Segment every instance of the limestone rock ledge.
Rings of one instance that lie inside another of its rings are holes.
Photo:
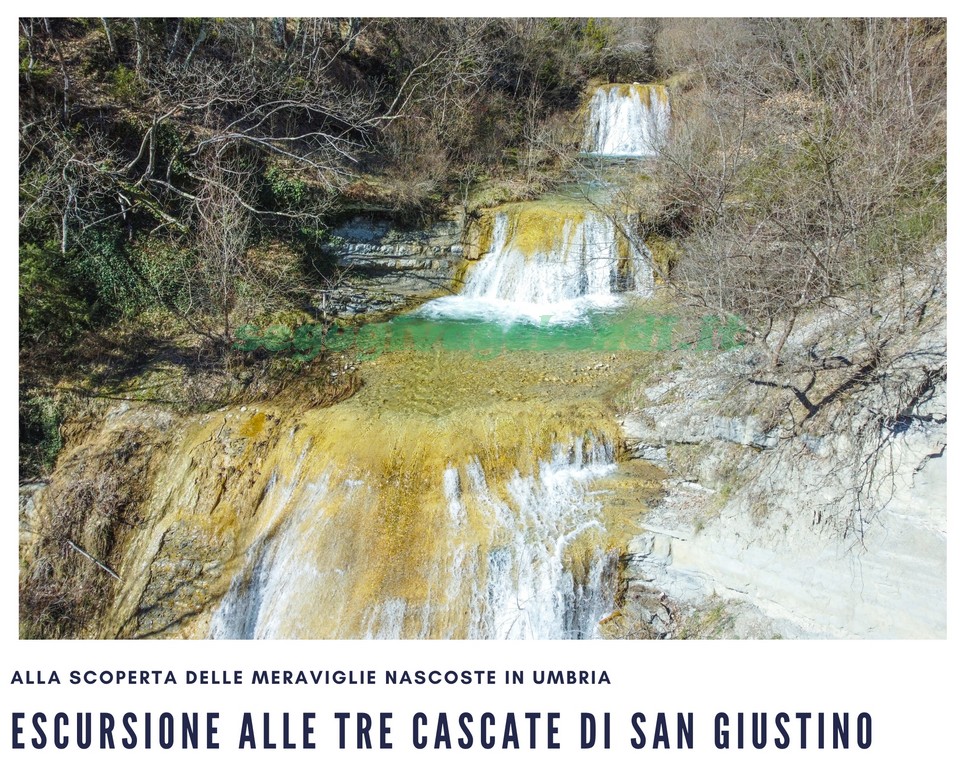
[[[463,228],[458,221],[440,221],[425,229],[401,229],[387,220],[370,217],[355,217],[333,229],[325,250],[341,269],[341,280],[317,298],[322,309],[344,316],[401,309],[413,301],[455,291],[455,279],[458,267],[463,259]]]

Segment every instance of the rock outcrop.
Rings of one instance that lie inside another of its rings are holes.
[[[627,448],[634,456],[658,463],[670,473],[663,499],[644,519],[645,532],[632,542],[627,574],[634,603],[668,602],[686,616],[725,615],[721,636],[942,637],[946,635],[946,394],[945,296],[937,288],[928,297],[918,296],[908,317],[875,320],[873,344],[856,340],[858,331],[836,315],[812,314],[793,332],[789,363],[768,374],[759,373],[754,353],[739,349],[709,360],[692,358],[643,394],[648,404],[622,418]],[[674,615],[674,630],[684,622]],[[844,357],[827,352],[843,348]]]
[[[419,299],[454,292],[457,269],[463,259],[463,227],[456,221],[440,221],[425,229],[401,229],[388,220],[369,217],[355,217],[333,230],[326,246],[327,252],[343,271],[337,283],[317,298],[322,310],[340,315],[347,316],[400,309]]]

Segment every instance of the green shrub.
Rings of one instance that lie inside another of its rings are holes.
[[[68,343],[90,325],[91,311],[82,289],[71,276],[64,256],[52,245],[38,245],[34,243],[24,243],[19,249],[19,310],[21,343],[53,342]]]
[[[20,467],[21,476],[42,475],[49,473],[63,445],[60,429],[64,414],[61,405],[48,395],[31,394],[21,398],[19,405],[19,433]]]
[[[117,100],[125,104],[136,105],[144,96],[142,84],[138,74],[133,70],[121,64],[109,75],[110,95]]]

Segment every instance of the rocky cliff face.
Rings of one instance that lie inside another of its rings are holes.
[[[399,309],[419,299],[454,292],[456,273],[464,255],[463,228],[458,221],[441,221],[425,229],[401,229],[387,220],[370,217],[354,217],[332,231],[326,249],[328,253],[344,271],[338,283],[320,295],[319,300],[322,309],[344,316]]]
[[[657,462],[670,473],[663,499],[644,519],[645,532],[633,541],[627,576],[638,617],[658,620],[662,635],[681,630],[717,636],[942,637],[946,635],[946,363],[944,295],[938,288],[930,296],[915,296],[914,311],[903,317],[895,310],[877,320],[863,340],[839,315],[813,314],[798,329],[791,343],[793,373],[757,374],[751,353],[742,349],[710,360],[691,360],[643,393],[647,405],[623,417],[624,434],[633,454]],[[844,356],[828,354],[831,349],[844,349]]]

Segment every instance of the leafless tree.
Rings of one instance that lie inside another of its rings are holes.
[[[697,65],[699,80],[679,98],[683,118],[659,160],[657,176],[664,214],[684,237],[685,257],[677,277],[687,294],[712,308],[745,316],[768,351],[768,366],[775,368],[799,314],[813,306],[841,303],[867,314],[886,298],[881,277],[930,251],[938,234],[917,236],[917,221],[943,205],[945,180],[936,169],[944,156],[944,70],[926,72],[924,62],[938,56],[930,37],[908,22],[893,20],[768,20],[753,22],[715,22],[704,32],[689,24],[667,37],[675,50],[683,39],[687,55]]]

